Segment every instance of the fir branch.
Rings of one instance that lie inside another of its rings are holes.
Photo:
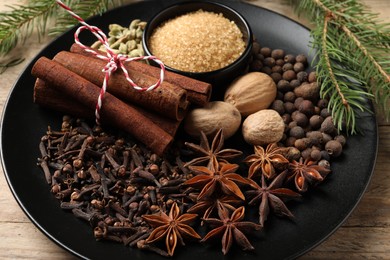
[[[47,26],[50,21],[55,19],[56,25],[53,30],[50,30],[51,34],[58,34],[63,32],[75,25],[77,21],[71,17],[69,17],[69,14],[60,8],[54,0],[29,0],[27,5],[17,5],[10,7],[11,11],[0,13],[0,55],[6,55],[20,43],[23,43],[32,33],[35,29],[39,38],[47,34]],[[68,0],[63,1],[74,10],[78,14],[85,19],[95,15],[101,14],[109,9],[120,5],[122,1],[120,0]]]
[[[313,41],[311,45],[316,51],[316,69],[321,86],[321,95],[329,99],[329,104],[335,123],[341,131],[344,127],[350,133],[357,133],[356,119],[360,111],[371,112],[367,103],[367,98],[374,100],[385,112],[389,117],[390,113],[388,102],[390,95],[390,63],[388,59],[390,55],[390,24],[380,23],[377,15],[369,11],[363,4],[356,0],[290,0],[298,14],[304,14],[315,23],[315,28],[312,32]]]
[[[16,46],[19,41],[23,41],[32,33],[34,26],[37,28],[38,36],[42,36],[45,32],[47,22],[49,17],[53,15],[57,4],[52,0],[31,0],[27,6],[21,5],[11,6],[11,11],[0,13],[0,54],[6,54],[12,50]]]

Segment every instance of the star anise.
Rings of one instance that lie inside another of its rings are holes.
[[[216,169],[202,166],[191,166],[190,169],[196,175],[182,184],[201,190],[201,191],[196,199],[201,200],[206,197],[210,197],[217,192],[221,191],[225,194],[229,194],[234,195],[242,200],[246,200],[245,199],[244,195],[236,183],[249,184],[249,180],[234,172],[240,167],[236,164],[220,163]]]
[[[289,164],[289,168],[290,174],[288,180],[294,179],[295,187],[301,192],[306,192],[308,188],[309,184],[315,184],[321,182],[330,172],[330,170],[317,164],[318,163],[307,158],[304,162],[302,158],[298,161],[293,161]]]
[[[253,205],[259,203],[259,222],[262,227],[269,214],[271,208],[276,215],[281,216],[286,216],[293,219],[293,214],[289,211],[282,199],[299,198],[301,195],[287,188],[281,187],[283,182],[287,175],[287,170],[285,170],[276,177],[273,180],[270,185],[267,185],[264,175],[262,175],[261,186],[256,183],[255,181],[251,180],[251,186],[255,190],[250,190],[245,193],[250,196],[254,196],[248,204]]]
[[[186,163],[184,166],[197,165],[207,164],[207,167],[211,169],[212,167],[217,168],[219,162],[223,162],[228,163],[228,160],[232,159],[241,155],[242,153],[241,151],[233,149],[225,149],[221,150],[224,144],[224,137],[222,129],[220,129],[215,136],[212,142],[210,147],[208,140],[204,132],[201,132],[200,139],[200,146],[192,143],[185,142],[185,145],[195,152],[201,156]]]
[[[222,250],[223,254],[227,254],[231,247],[234,241],[244,250],[254,250],[254,248],[249,241],[245,235],[245,233],[253,232],[253,231],[261,229],[261,226],[252,222],[246,221],[242,221],[244,217],[245,213],[245,207],[243,206],[239,207],[230,215],[228,210],[221,204],[219,202],[218,207],[218,212],[219,218],[211,218],[203,219],[205,222],[214,228],[200,241],[205,243],[206,241],[222,237]]]
[[[265,150],[262,146],[254,146],[255,153],[245,158],[244,162],[250,164],[249,172],[248,174],[248,178],[252,178],[259,174],[263,174],[267,179],[271,179],[275,177],[276,173],[275,168],[280,170],[284,170],[288,165],[289,161],[283,156],[283,148],[278,146],[275,142],[267,146]]]
[[[202,218],[204,219],[209,218],[212,214],[217,212],[218,210],[218,205],[219,203],[223,205],[224,207],[230,211],[234,211],[238,205],[242,204],[242,201],[235,196],[227,195],[223,195],[221,196],[217,196],[200,200],[197,203],[187,210],[188,213],[194,213],[199,214],[197,215],[203,214]]]
[[[172,256],[173,255],[178,242],[181,245],[185,245],[184,242],[183,237],[188,238],[200,239],[201,238],[192,227],[188,226],[197,218],[197,214],[184,214],[180,215],[180,210],[177,204],[173,203],[170,210],[169,215],[163,212],[155,215],[144,215],[143,218],[153,229],[152,233],[150,235],[146,240],[146,243],[152,243],[161,240],[165,238],[165,242],[168,254],[168,255]]]

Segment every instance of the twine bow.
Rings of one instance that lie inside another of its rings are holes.
[[[95,26],[92,26],[87,23],[60,0],[56,0],[57,4],[64,9],[82,24],[76,31],[74,35],[75,43],[87,52],[93,54],[94,56],[107,62],[102,71],[105,75],[99,96],[97,102],[95,110],[96,123],[100,125],[100,113],[102,106],[102,102],[107,89],[107,85],[111,74],[119,68],[122,69],[126,79],[133,88],[139,91],[150,91],[159,87],[162,83],[164,79],[165,67],[161,60],[160,60],[154,56],[128,57],[127,55],[113,53],[115,52],[109,45],[107,37],[104,32]],[[131,79],[127,70],[124,65],[125,62],[138,61],[140,60],[152,60],[160,65],[160,77],[156,83],[148,87],[140,87]],[[104,46],[107,52],[106,56],[99,53],[93,49],[81,43],[79,39],[79,34],[84,30],[89,30]]]

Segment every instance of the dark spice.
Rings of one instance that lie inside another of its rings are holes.
[[[255,153],[247,157],[244,161],[250,165],[248,176],[248,178],[253,178],[259,174],[263,174],[267,179],[271,179],[275,177],[276,173],[275,168],[279,169],[279,170],[287,167],[289,162],[283,155],[283,148],[278,147],[276,143],[273,143],[268,145],[266,149],[261,146],[254,146]]]
[[[230,214],[228,210],[221,204],[218,204],[218,210],[219,218],[207,218],[202,220],[215,228],[205,235],[201,242],[205,242],[209,240],[222,237],[222,251],[225,256],[232,246],[233,242],[235,242],[244,250],[254,250],[254,248],[249,241],[245,235],[245,233],[256,231],[261,229],[261,226],[252,222],[247,221],[243,221],[245,214],[245,208],[243,205]]]
[[[191,214],[187,213],[181,215],[178,205],[175,202],[172,206],[168,215],[163,212],[155,215],[144,215],[143,218],[151,225],[154,230],[146,240],[145,242],[148,244],[161,240],[165,238],[165,243],[167,250],[169,256],[172,256],[178,243],[183,246],[184,244],[184,237],[190,237],[194,239],[199,239],[201,238],[189,224],[193,223],[197,219],[197,214]]]
[[[301,195],[287,188],[283,188],[283,182],[287,175],[287,169],[281,173],[268,185],[267,185],[265,177],[263,173],[261,180],[261,185],[258,185],[255,181],[251,181],[251,187],[255,189],[246,192],[246,194],[253,198],[249,201],[249,205],[259,204],[259,224],[264,227],[264,222],[266,221],[271,208],[277,216],[286,216],[292,219],[293,215],[288,209],[282,199],[299,198]]]
[[[185,145],[189,147],[192,150],[201,155],[201,156],[192,160],[188,162],[184,165],[186,167],[192,165],[197,165],[207,163],[207,167],[210,169],[218,169],[218,162],[226,162],[231,159],[235,158],[241,155],[242,153],[241,151],[233,149],[222,149],[224,142],[224,138],[222,129],[220,129],[215,136],[210,146],[208,140],[205,134],[201,131],[200,140],[200,145],[195,144],[186,142]]]

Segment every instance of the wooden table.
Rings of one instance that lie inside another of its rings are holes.
[[[300,259],[360,259],[364,258],[375,259],[390,259],[390,170],[390,159],[390,124],[383,120],[382,116],[378,114],[379,132],[379,151],[374,175],[369,187],[360,203],[345,223],[331,236],[323,243]],[[16,202],[5,180],[2,169],[0,169],[0,259],[71,259],[75,257],[58,246],[39,231],[26,216]],[[22,52],[26,60],[21,64],[8,70],[0,76],[0,111],[1,113],[10,90],[18,76],[33,57],[53,39],[44,37],[39,43],[36,37],[31,37],[25,46],[18,48],[17,52]],[[299,21],[304,24],[308,25],[307,21],[298,18],[288,5],[283,4],[283,0],[253,0],[248,2],[270,9]],[[380,19],[390,22],[390,0],[363,0],[374,11],[380,14]],[[0,11],[9,10],[5,5],[11,5],[23,1],[9,0],[2,0],[0,4]]]

